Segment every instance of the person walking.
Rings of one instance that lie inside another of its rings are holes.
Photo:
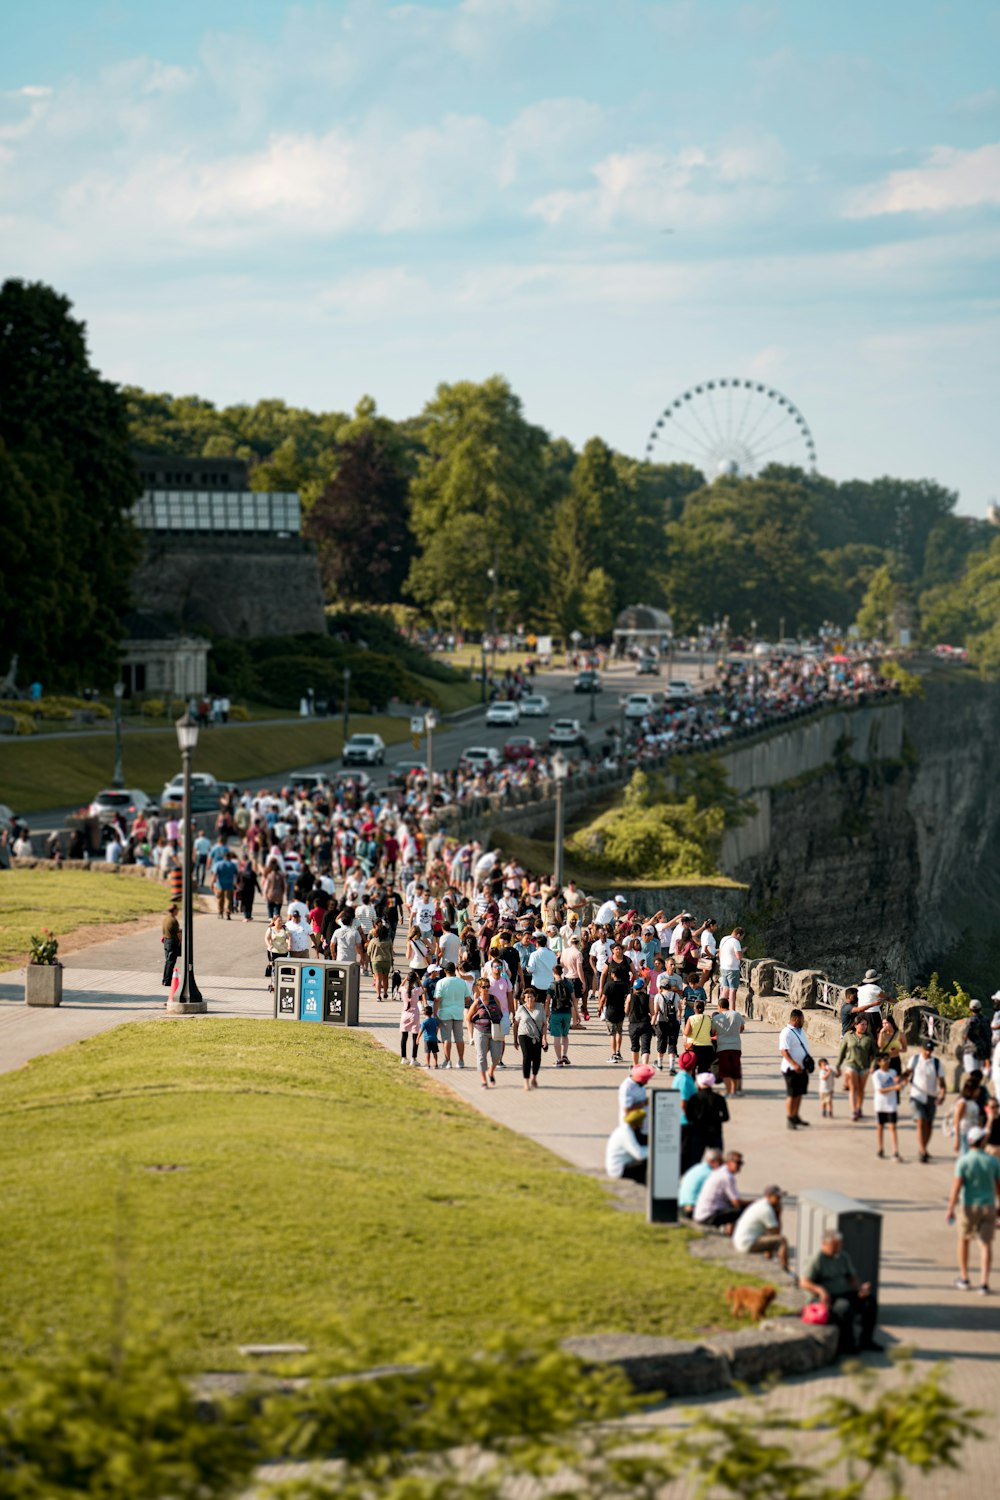
[[[227,849],[224,855],[214,867],[213,880],[213,889],[216,896],[219,920],[231,920],[233,908],[234,895],[237,881],[237,868],[231,852]]]
[[[555,1057],[555,1066],[562,1067],[570,1065],[568,1054],[569,1034],[571,1028],[575,997],[572,984],[564,973],[562,963],[556,963],[553,972],[553,981],[548,1003],[548,1028],[552,1038]]]
[[[162,986],[169,988],[172,983],[174,970],[181,954],[181,930],[177,915],[178,905],[171,903],[162,921],[162,939],[164,964]]]
[[[742,1036],[745,1026],[744,1015],[730,1007],[730,1002],[727,996],[720,997],[718,1010],[712,1018],[715,1041],[715,1071],[729,1097],[742,1092]]]
[[[695,1054],[698,1073],[704,1073],[713,1069],[715,1060],[714,1033],[712,1018],[706,1011],[706,1003],[704,998],[699,998],[694,1003],[694,1014],[684,1023],[683,1032],[687,1045]]]
[[[240,908],[244,922],[252,922],[255,896],[261,889],[256,872],[251,861],[248,856],[243,862],[238,874],[237,887],[237,894]]]
[[[790,1129],[807,1127],[810,1123],[800,1117],[801,1102],[808,1090],[809,1079],[814,1063],[803,1033],[804,1015],[800,1009],[793,1009],[789,1016],[789,1022],[781,1031],[778,1044],[786,1093],[786,1126]]]
[[[264,875],[262,890],[263,898],[267,904],[268,917],[272,918],[280,912],[285,900],[287,889],[287,884],[284,872],[277,862],[269,860]]]
[[[875,1060],[875,1045],[869,1033],[869,1022],[866,1016],[858,1015],[851,1030],[843,1035],[836,1064],[837,1077],[843,1074],[846,1078],[851,1099],[853,1121],[860,1121],[863,1117],[864,1096],[868,1078]]]
[[[715,1077],[709,1070],[696,1075],[696,1093],[683,1104],[686,1125],[681,1135],[681,1172],[685,1171],[700,1161],[709,1148],[724,1150],[723,1127],[730,1117],[725,1098],[714,1093]]]
[[[490,989],[490,981],[484,977],[474,981],[471,1001],[466,1016],[470,1042],[474,1044],[481,1085],[485,1090],[496,1083],[495,1072],[503,1047],[500,1006]]]
[[[444,1053],[441,1065],[444,1069],[452,1068],[452,1045],[456,1048],[458,1069],[464,1069],[465,1038],[464,1025],[469,993],[466,979],[457,974],[455,962],[449,962],[444,969],[444,976],[436,982],[434,989],[434,1011],[439,1024]]]
[[[961,1196],[962,1208],[958,1232],[958,1259],[959,1275],[955,1283],[958,1290],[969,1291],[969,1252],[971,1239],[977,1238],[980,1248],[980,1282],[978,1290],[981,1295],[988,1295],[992,1258],[992,1247],[1000,1205],[1000,1160],[985,1151],[989,1131],[981,1127],[974,1127],[968,1131],[967,1148],[958,1158],[948,1200],[946,1221],[949,1225],[955,1223],[955,1211]]]
[[[515,1015],[517,1043],[522,1055],[522,1069],[525,1091],[538,1086],[537,1076],[540,1067],[542,1050],[546,1044],[547,1028],[544,1008],[539,1004],[539,997],[533,986],[527,985]]]
[[[940,1060],[936,1057],[933,1040],[921,1040],[919,1055],[911,1065],[907,1075],[910,1085],[910,1101],[915,1117],[920,1163],[927,1164],[930,1160],[929,1148],[937,1108],[944,1104],[946,1097],[946,1084]]]
[[[903,1160],[899,1152],[897,1122],[899,1095],[902,1085],[899,1075],[891,1069],[889,1054],[882,1053],[878,1056],[872,1077],[875,1100],[877,1131],[877,1157],[882,1158],[884,1154],[883,1145],[884,1131],[888,1129],[893,1158],[899,1163]]]
[[[392,970],[393,954],[392,938],[387,924],[380,921],[372,931],[367,942],[367,955],[374,979],[375,985],[376,1000],[380,1002],[388,997],[389,976]]]
[[[412,1051],[409,1065],[415,1067],[419,1065],[418,1051],[421,1032],[421,1004],[423,1000],[423,989],[418,976],[411,969],[404,979],[400,989],[401,1010],[400,1015],[400,1037],[401,1065],[407,1064],[407,1039],[409,1038]]]
[[[633,1067],[641,1063],[648,1066],[652,1047],[653,1030],[649,996],[644,978],[635,978],[632,989],[625,1002],[625,1011],[628,1024]]]
[[[280,911],[273,915],[265,931],[265,948],[267,957],[266,976],[269,980],[268,989],[271,993],[274,989],[273,967],[275,960],[289,955],[290,940]]]
[[[608,1061],[615,1064],[622,1061],[621,1051],[626,999],[629,993],[632,981],[632,966],[625,957],[622,945],[616,942],[612,947],[611,955],[601,972],[598,993],[599,1001],[598,1014],[604,1018],[610,1038],[611,1051]]]

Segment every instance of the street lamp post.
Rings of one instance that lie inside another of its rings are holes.
[[[481,644],[482,660],[481,685],[481,703],[485,706],[487,699],[487,691],[486,687],[487,679],[487,651],[486,636],[484,632]]]
[[[349,667],[345,666],[343,670],[343,715],[342,732],[343,744],[346,745],[349,735],[349,715],[350,709],[349,704],[350,682],[351,673]]]
[[[554,860],[554,881],[557,892],[561,892],[564,882],[564,785],[569,769],[568,760],[558,749],[552,757],[551,767],[555,790],[555,837]]]
[[[122,704],[125,687],[123,682],[120,678],[114,685],[115,708],[114,721],[115,745],[115,761],[112,779],[112,787],[116,789],[124,788],[122,736]]]
[[[427,735],[427,759],[429,792],[432,809],[433,807],[434,787],[433,778],[434,774],[433,767],[433,731],[437,724],[436,714],[429,708],[424,717],[425,728]]]
[[[704,625],[700,624],[698,628],[698,674],[699,680],[703,680],[704,676],[705,631]]]
[[[592,724],[596,719],[595,705],[596,685],[596,681],[595,676],[591,675],[589,686],[590,707],[589,720]]]
[[[207,1011],[207,1007],[195,980],[193,960],[193,880],[191,790],[191,764],[199,733],[197,724],[188,711],[175,723],[183,768],[182,828],[182,857],[183,875],[182,898],[182,961],[183,979],[180,989],[174,998],[167,1001],[167,1012],[175,1014],[193,1014]]]

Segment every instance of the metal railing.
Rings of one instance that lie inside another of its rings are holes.
[[[790,995],[795,971],[783,967],[775,966],[773,970],[772,987],[773,993]]]
[[[835,984],[825,979],[817,985],[816,1004],[818,1008],[826,1009],[838,1014],[845,1001],[846,987]]]

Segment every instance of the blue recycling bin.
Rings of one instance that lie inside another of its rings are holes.
[[[323,1021],[323,968],[320,964],[304,963],[301,967],[299,991],[299,1020],[319,1023]]]

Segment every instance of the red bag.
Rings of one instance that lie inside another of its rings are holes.
[[[802,1311],[801,1318],[804,1323],[812,1325],[827,1325],[829,1321],[829,1308],[825,1303],[814,1302],[806,1305]]]

